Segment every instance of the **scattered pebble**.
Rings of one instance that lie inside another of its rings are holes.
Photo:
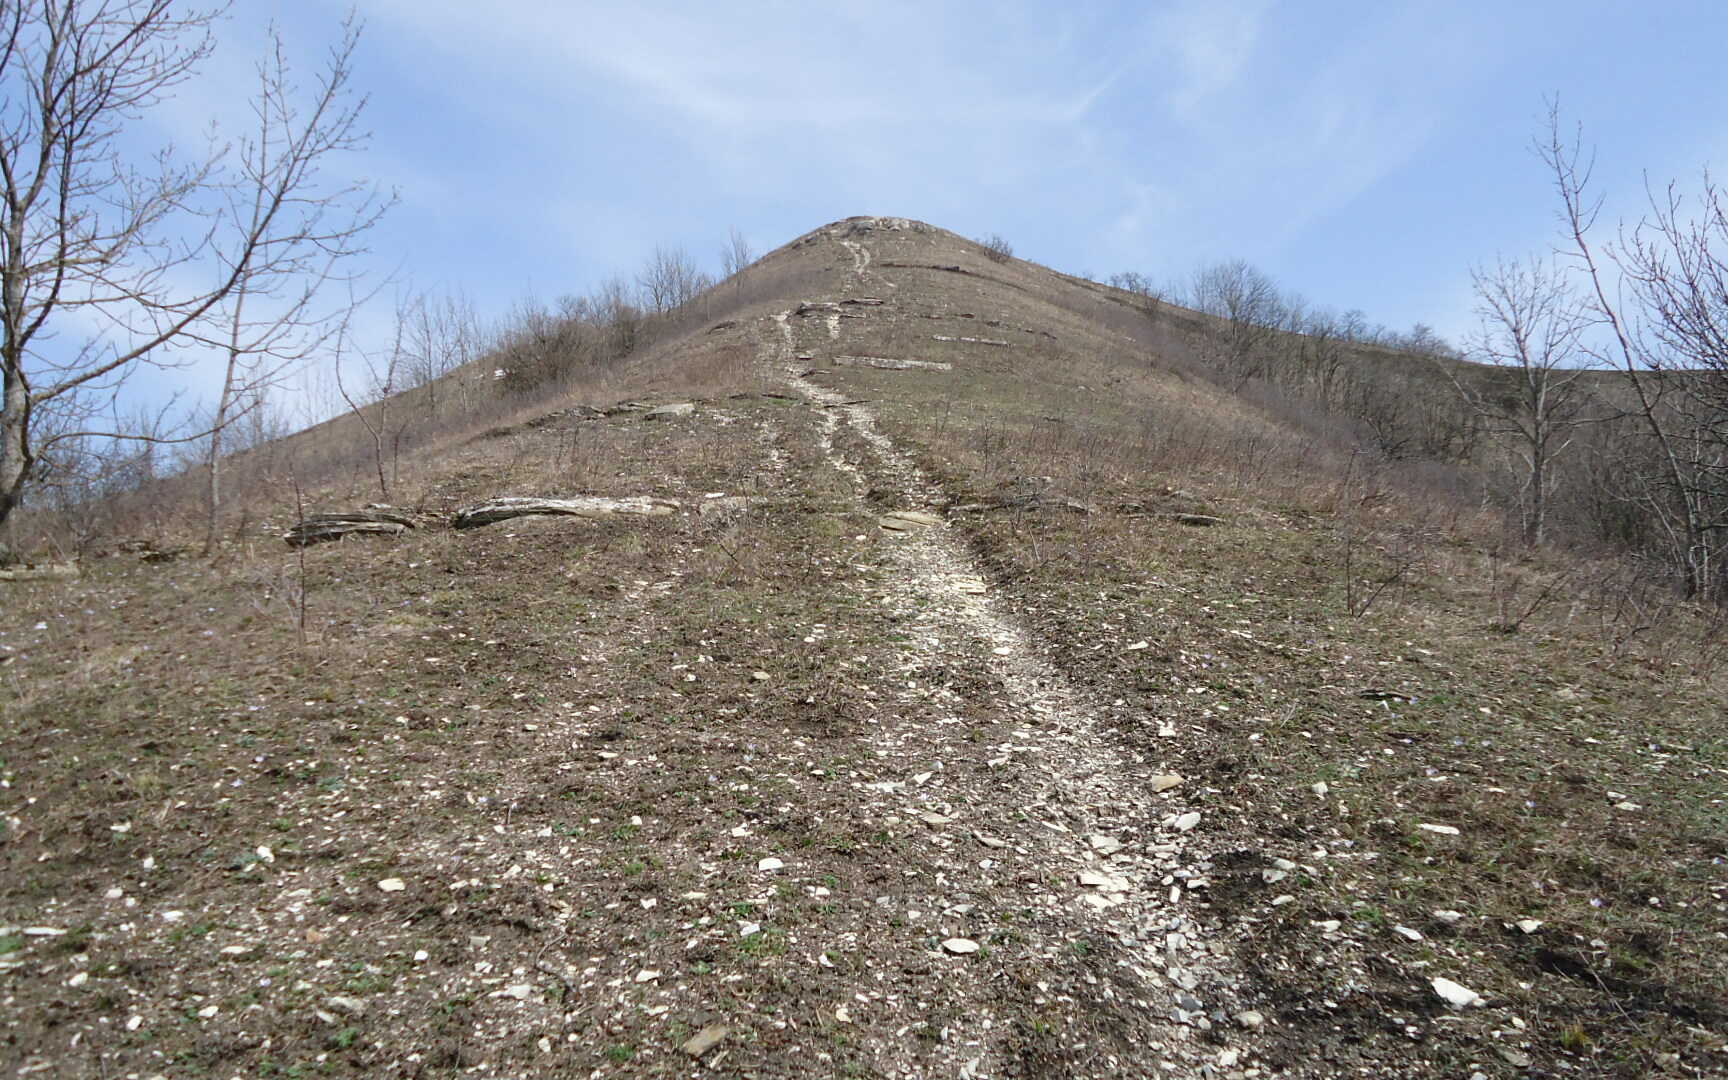
[[[1455,1009],[1461,1009],[1484,1005],[1485,1001],[1479,994],[1458,983],[1443,977],[1434,977],[1432,981],[1432,987],[1435,993]]]
[[[398,878],[388,878],[382,880],[377,883],[377,887],[384,892],[399,892],[405,890],[406,886],[403,880]]]
[[[956,937],[943,941],[943,948],[952,955],[963,955],[975,953],[981,948],[978,943],[969,939]]]

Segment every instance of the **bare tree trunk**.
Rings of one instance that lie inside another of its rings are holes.
[[[8,562],[12,554],[13,512],[17,506],[29,468],[29,442],[27,428],[29,417],[28,393],[22,374],[15,369],[7,356],[4,374],[4,408],[0,412],[0,563]]]
[[[207,558],[215,550],[221,501],[221,474],[222,442],[228,423],[242,357],[241,332],[244,322],[245,291],[241,289],[236,295],[230,326],[230,335],[224,377],[212,423],[207,454],[207,515],[203,553]]]

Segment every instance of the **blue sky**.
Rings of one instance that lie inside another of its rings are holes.
[[[544,298],[586,290],[612,271],[633,270],[655,245],[683,246],[711,269],[729,227],[737,226],[760,253],[832,219],[860,213],[911,216],[972,236],[1000,232],[1021,255],[1070,272],[1138,271],[1164,281],[1216,259],[1242,257],[1317,304],[1357,309],[1400,330],[1420,320],[1457,339],[1473,324],[1467,274],[1472,263],[1549,248],[1555,229],[1549,182],[1527,148],[1552,93],[1597,148],[1609,220],[1639,212],[1643,178],[1695,180],[1702,166],[1728,156],[1728,78],[1719,47],[1728,37],[1728,6],[1717,0],[1666,0],[1637,9],[1607,0],[1375,3],[1320,0],[1154,0],[1145,3],[883,2],[869,4],[528,2],[516,0],[364,0],[359,82],[370,94],[371,151],[349,168],[399,192],[402,201],[373,239],[374,264],[428,289],[463,289],[493,313],[530,291]],[[184,127],[233,114],[267,21],[280,21],[296,54],[311,60],[334,35],[347,5],[316,0],[240,0],[210,71],[157,122]]]

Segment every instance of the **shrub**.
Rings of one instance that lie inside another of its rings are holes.
[[[991,260],[998,263],[1004,263],[1013,257],[1013,248],[1010,242],[999,234],[991,234],[990,236],[977,240],[987,257]]]

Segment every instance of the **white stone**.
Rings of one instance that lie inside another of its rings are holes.
[[[1484,1005],[1485,1001],[1479,994],[1458,983],[1443,977],[1434,977],[1432,981],[1433,990],[1455,1010]]]
[[[1114,854],[1123,848],[1123,844],[1112,837],[1102,834],[1093,834],[1088,837],[1089,846],[1100,854],[1107,856]]]

